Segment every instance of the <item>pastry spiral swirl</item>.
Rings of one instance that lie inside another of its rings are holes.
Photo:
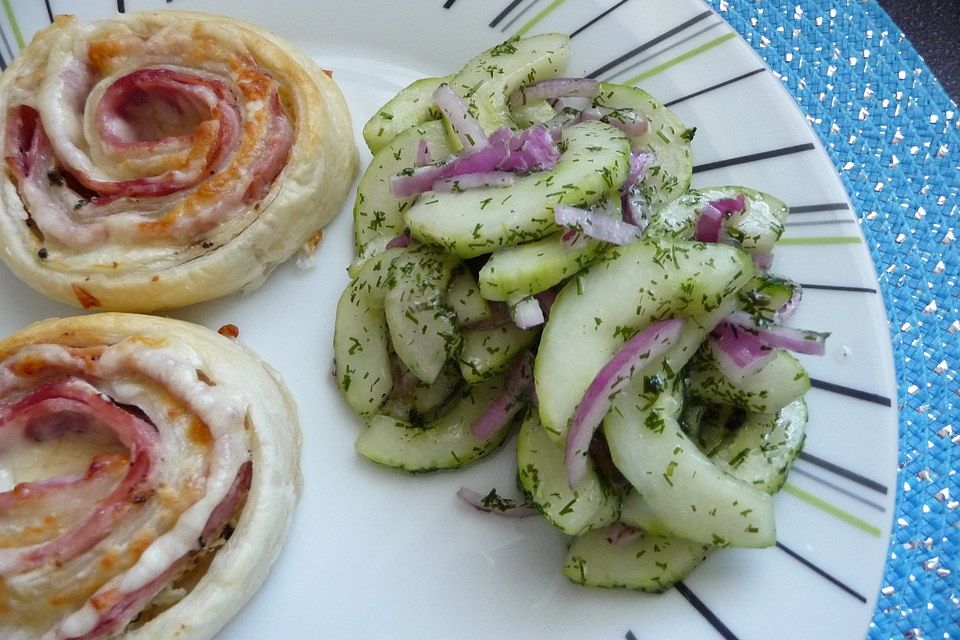
[[[260,283],[273,268],[311,240],[340,207],[355,172],[357,160],[348,110],[337,85],[308,57],[274,35],[237,20],[189,12],[134,13],[88,24],[64,15],[36,36],[0,79],[0,126],[6,170],[0,180],[0,246],[4,260],[19,277],[48,296],[82,307],[134,311],[172,308],[228,294]]]
[[[0,637],[10,640],[94,640],[120,633],[129,638],[209,638],[228,621],[264,579],[282,544],[299,491],[299,431],[294,404],[276,374],[238,343],[198,326],[175,320],[119,312],[40,322],[0,342]]]

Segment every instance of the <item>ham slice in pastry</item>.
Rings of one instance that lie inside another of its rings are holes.
[[[38,323],[0,343],[0,637],[9,640],[91,640],[110,637],[199,639],[212,637],[257,589],[280,551],[299,492],[299,430],[294,403],[277,375],[255,355],[227,337],[182,321],[133,314],[105,313]]]
[[[237,20],[189,12],[132,13],[87,25],[65,15],[37,35],[0,79],[0,129],[5,169],[0,180],[0,248],[4,260],[19,277],[48,296],[85,308],[143,311],[178,307],[258,285],[274,267],[311,242],[341,206],[354,175],[357,159],[348,110],[337,85],[308,57],[274,35]]]

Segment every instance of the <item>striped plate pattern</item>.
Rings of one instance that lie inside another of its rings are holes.
[[[559,31],[572,34],[572,74],[640,86],[672,108],[697,133],[694,142],[694,186],[737,184],[768,191],[791,204],[786,231],[775,251],[774,270],[804,284],[804,298],[793,323],[832,334],[824,358],[800,356],[812,377],[807,444],[777,499],[777,546],[763,551],[727,550],[716,553],[672,592],[659,596],[588,591],[565,583],[559,573],[564,541],[545,525],[481,520],[448,498],[459,484],[508,484],[512,462],[509,451],[457,478],[448,475],[410,480],[354,463],[337,481],[353,495],[320,504],[307,490],[296,531],[273,578],[222,637],[232,639],[255,637],[315,638],[320,628],[337,637],[415,637],[692,638],[759,639],[863,638],[875,604],[894,510],[897,434],[894,373],[886,319],[874,269],[849,200],[815,134],[780,83],[721,17],[696,0],[428,0],[400,3],[275,0],[237,4],[212,0],[47,0],[34,2],[2,0],[0,66],[6,67],[32,33],[63,11],[90,18],[141,9],[188,8],[240,16],[282,33],[332,65],[361,124],[390,93],[420,75],[448,73],[484,47],[512,35]],[[320,399],[331,423],[355,424],[331,389],[323,388]],[[318,301],[335,301],[345,280],[318,278]],[[317,584],[313,599],[302,594],[312,572],[330,579],[330,585]],[[348,211],[330,232],[348,246]],[[342,523],[319,527],[317,508],[338,514]],[[5,333],[32,315],[0,317]],[[367,555],[375,571],[343,557]],[[393,521],[378,516],[396,505],[400,504]],[[240,314],[246,310],[242,303],[219,303]],[[348,248],[341,248],[333,258],[346,265]],[[297,611],[282,604],[296,591]],[[365,532],[378,527],[391,542],[382,539]],[[5,273],[0,283],[5,294],[11,278]],[[323,465],[335,454],[324,450]]]

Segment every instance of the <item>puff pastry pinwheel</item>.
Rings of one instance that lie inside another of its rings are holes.
[[[5,167],[0,184],[0,254],[17,276],[48,296],[84,308],[142,312],[183,306],[259,285],[274,267],[319,238],[319,230],[338,212],[355,174],[357,158],[348,108],[335,82],[309,57],[275,35],[234,19],[191,12],[162,11],[130,14],[88,24],[64,15],[38,34],[0,78],[0,119]]]
[[[93,640],[112,637],[194,640],[211,638],[259,587],[279,552],[300,490],[299,457],[300,433],[293,402],[275,372],[237,342],[199,326],[175,320],[126,313],[103,313],[38,323],[0,342],[0,637],[9,640]]]

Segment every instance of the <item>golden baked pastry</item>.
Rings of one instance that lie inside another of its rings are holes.
[[[5,168],[0,183],[0,254],[16,275],[50,297],[85,308],[143,311],[173,308],[225,295],[260,284],[272,268],[312,241],[341,206],[355,174],[357,159],[348,109],[336,84],[313,60],[277,36],[238,20],[191,12],[161,11],[129,14],[88,24],[64,15],[40,32],[0,78],[0,120]]]
[[[274,370],[234,340],[187,322],[136,314],[104,313],[40,322],[0,342],[0,636],[6,640],[94,640],[120,634],[125,638],[206,639],[214,635],[258,588],[281,549],[300,490],[299,456],[300,434],[294,402]]]

